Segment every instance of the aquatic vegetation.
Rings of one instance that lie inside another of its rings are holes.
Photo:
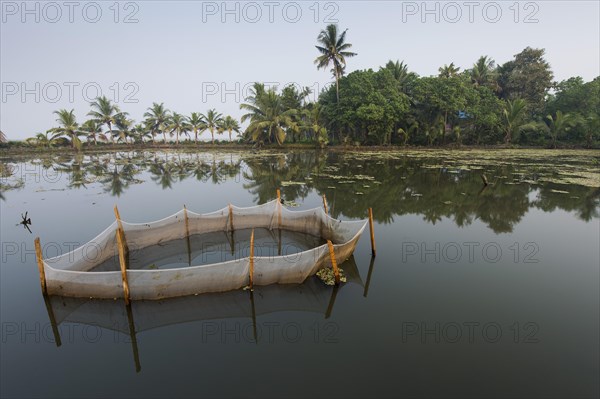
[[[335,276],[334,272],[332,268],[324,268],[317,271],[316,275],[321,281],[327,285],[331,286],[335,285]],[[343,269],[338,267],[340,278],[340,282],[346,283],[347,279]]]

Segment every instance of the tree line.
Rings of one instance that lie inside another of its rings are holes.
[[[186,116],[166,109],[163,103],[155,103],[148,108],[141,123],[137,123],[105,97],[100,97],[90,104],[89,119],[79,125],[72,110],[63,109],[56,111],[58,126],[27,140],[32,144],[44,146],[65,145],[81,148],[84,139],[90,145],[98,145],[97,141],[135,143],[175,141],[177,146],[181,139],[198,142],[198,135],[209,130],[214,145],[215,134],[228,133],[230,142],[234,132],[238,141],[256,144],[312,143],[322,147],[330,143],[352,145],[413,145],[417,146],[518,144],[532,146],[597,146],[600,138],[600,76],[587,83],[579,76],[556,83],[550,66],[544,57],[546,50],[527,47],[507,62],[498,66],[490,56],[482,56],[469,68],[463,70],[452,63],[440,67],[438,76],[419,76],[403,62],[391,60],[377,69],[359,70],[346,74],[347,59],[356,56],[346,38],[347,30],[340,32],[336,25],[329,25],[318,34],[316,48],[319,54],[314,61],[318,69],[329,69],[336,84],[322,90],[316,102],[309,101],[310,89],[289,85],[281,89],[256,82],[240,108],[244,113],[239,121],[211,109],[204,114],[196,112]],[[249,122],[243,132],[240,123]]]

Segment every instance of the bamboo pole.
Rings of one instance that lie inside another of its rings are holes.
[[[130,294],[127,275],[127,259],[128,255],[127,250],[125,244],[125,240],[123,230],[118,227],[116,237],[117,235],[117,240],[120,266],[122,277],[124,296],[125,304],[128,305],[130,304]]]
[[[117,206],[115,204],[114,211],[118,225],[118,227],[116,232],[117,244],[119,256],[120,269],[121,269],[125,303],[129,306],[130,300],[130,294],[127,275],[127,266],[128,262],[129,252],[128,246],[126,241],[122,223],[119,211]]]
[[[184,213],[185,229],[186,233],[186,237],[189,237],[189,222],[187,210],[186,206],[184,203],[183,209]]]
[[[115,204],[114,211],[115,215],[117,220],[118,226],[122,231],[123,229],[123,228],[119,211],[116,205]]]
[[[339,270],[338,268],[333,245],[331,241],[332,240],[327,240],[333,271],[334,271],[335,283],[337,286],[340,282],[340,277]]]
[[[281,228],[282,218],[282,210],[281,212],[282,207],[281,198],[281,194],[280,189],[277,189],[276,194],[277,192],[278,212],[278,227]]]
[[[328,207],[326,197],[325,195],[322,196],[323,202],[324,210],[327,215],[328,213]]]
[[[375,241],[374,230],[373,215],[372,208],[368,208],[369,215],[369,219],[370,233],[372,252],[372,256],[376,256],[376,246]]]
[[[253,289],[253,283],[254,263],[254,229],[252,229],[252,231],[250,241],[250,260],[249,281],[249,285],[250,289]]]
[[[233,221],[233,211],[232,206],[230,203],[228,206],[229,210],[229,215],[230,229],[233,233],[234,228]]]
[[[187,210],[185,203],[183,207],[184,212],[185,230],[186,234],[186,238],[188,257],[188,263],[191,267],[191,246],[189,230],[189,222]]]
[[[125,249],[127,252],[128,254],[128,247],[127,243],[125,239],[124,231],[119,211],[116,205],[115,204],[114,211],[118,225],[118,229],[120,229],[123,233],[123,242]]]
[[[42,251],[39,236],[34,241],[39,274],[40,278],[41,288],[43,295],[47,295],[47,286],[45,274],[44,264],[42,255]]]

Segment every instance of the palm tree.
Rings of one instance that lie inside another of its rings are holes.
[[[108,133],[111,138],[111,142],[113,142],[112,139],[112,125],[116,123],[116,120],[126,115],[126,113],[121,112],[118,106],[111,103],[109,99],[104,96],[96,98],[95,102],[89,103],[92,109],[87,115],[92,117],[97,123],[107,125],[108,129]]]
[[[417,76],[413,73],[408,71],[408,66],[403,62],[389,60],[386,64],[382,69],[386,69],[390,71],[395,79],[398,83],[400,89],[404,91],[408,82]]]
[[[591,148],[593,144],[594,138],[600,134],[600,114],[592,114],[585,119],[585,131],[586,147]]]
[[[178,113],[174,112],[173,113],[170,119],[170,123],[168,127],[171,134],[175,133],[176,137],[176,144],[179,145],[179,138],[180,134],[187,132],[189,128],[186,122],[186,118],[182,115]]]
[[[115,124],[118,129],[112,132],[117,139],[117,141],[121,140],[127,143],[127,139],[131,136],[131,128],[134,122],[130,119],[127,119],[125,115],[123,115],[115,120]]]
[[[81,127],[81,131],[85,133],[88,140],[93,140],[95,146],[97,144],[97,136],[105,137],[102,132],[102,125],[96,122],[96,120],[90,119],[85,122]]]
[[[505,134],[505,143],[508,144],[510,143],[512,139],[514,134],[523,126],[526,107],[527,105],[526,101],[522,99],[516,99],[512,101],[508,99],[504,106],[503,114],[505,127],[504,126]]]
[[[155,135],[162,133],[166,144],[166,126],[168,123],[169,115],[169,111],[165,108],[163,103],[153,103],[152,107],[149,107],[144,114],[146,120],[145,122],[150,129],[152,136],[152,141],[155,142]]]
[[[0,143],[5,143],[7,142],[7,138],[5,134],[1,131],[0,132]]]
[[[257,141],[265,139],[271,142],[271,137],[274,137],[279,146],[284,142],[287,132],[286,130],[298,131],[300,129],[294,119],[297,112],[295,109],[285,109],[282,103],[281,98],[276,92],[274,88],[264,91],[264,86],[255,85],[255,89],[256,96],[247,98],[248,103],[241,104],[239,108],[250,111],[242,116],[241,123],[250,118],[250,124],[245,133],[250,136],[252,140]]]
[[[218,113],[215,109],[210,109],[206,115],[201,114],[202,119],[204,120],[204,124],[203,129],[204,130],[208,129],[211,133],[212,140],[212,144],[214,144],[214,132],[218,129],[222,119],[222,114]]]
[[[460,68],[455,66],[453,62],[449,65],[445,65],[441,67],[438,69],[439,73],[439,77],[445,78],[456,77],[460,70]]]
[[[29,144],[37,146],[41,146],[47,148],[49,148],[53,146],[56,141],[57,140],[47,135],[52,132],[48,131],[45,133],[38,133],[33,137],[26,139],[25,141]]]
[[[312,134],[314,140],[315,140],[321,144],[326,144],[328,141],[327,130],[324,126],[322,119],[322,111],[323,107],[318,103],[314,103],[316,104],[311,104],[308,108],[303,110],[302,113],[303,118],[300,127],[301,130],[305,132],[306,136]]]
[[[219,127],[219,131],[222,133],[222,132],[227,131],[229,132],[229,139],[230,143],[232,141],[232,137],[231,136],[233,131],[234,131],[239,134],[240,130],[240,126],[237,120],[229,115],[224,118],[223,119]]]
[[[317,69],[323,69],[332,65],[332,72],[336,81],[336,98],[339,103],[339,81],[346,65],[346,59],[358,54],[348,51],[353,45],[345,42],[345,38],[347,29],[343,31],[338,37],[338,32],[337,25],[331,24],[319,33],[317,40],[319,45],[315,46],[320,53],[314,62],[317,66]]]
[[[205,122],[202,117],[200,113],[192,112],[190,116],[190,117],[187,118],[187,123],[189,126],[190,130],[194,132],[195,140],[196,145],[198,142],[198,132],[202,129],[205,124]]]
[[[470,76],[473,83],[477,86],[485,86],[489,87],[495,91],[497,91],[499,87],[497,83],[497,75],[495,71],[496,66],[494,60],[485,56],[481,56],[478,60],[469,71]]]
[[[568,131],[574,124],[578,122],[580,118],[579,118],[574,114],[567,113],[563,114],[561,110],[557,110],[555,116],[549,115],[548,114],[546,118],[547,122],[547,130],[551,137],[552,141],[552,147],[556,149],[556,142],[559,136]]]
[[[131,130],[131,136],[134,142],[138,142],[143,143],[146,137],[150,136],[150,131],[142,124],[136,124]]]
[[[49,130],[53,135],[52,139],[56,139],[58,137],[64,136],[71,140],[71,144],[74,149],[80,149],[82,144],[78,136],[83,134],[80,129],[74,114],[74,110],[68,111],[66,109],[62,109],[54,112],[58,117],[56,120],[60,126]]]

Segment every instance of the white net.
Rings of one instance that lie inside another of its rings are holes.
[[[327,244],[323,240],[332,240],[337,261],[340,264],[351,256],[367,221],[339,221],[330,217],[320,208],[303,211],[290,211],[275,200],[262,205],[245,208],[232,206],[207,214],[198,214],[184,209],[159,221],[147,223],[122,223],[125,238],[129,251],[127,277],[131,299],[158,299],[196,294],[234,290],[248,285],[250,277],[249,230],[254,228],[256,233],[253,281],[255,285],[300,283],[320,269],[331,265]],[[119,223],[113,222],[108,228],[91,241],[71,252],[44,260],[44,265],[48,294],[73,297],[118,298],[123,296],[123,282],[119,266],[116,234]],[[232,251],[224,256],[223,244]],[[269,240],[276,244],[271,248],[265,243]]]

